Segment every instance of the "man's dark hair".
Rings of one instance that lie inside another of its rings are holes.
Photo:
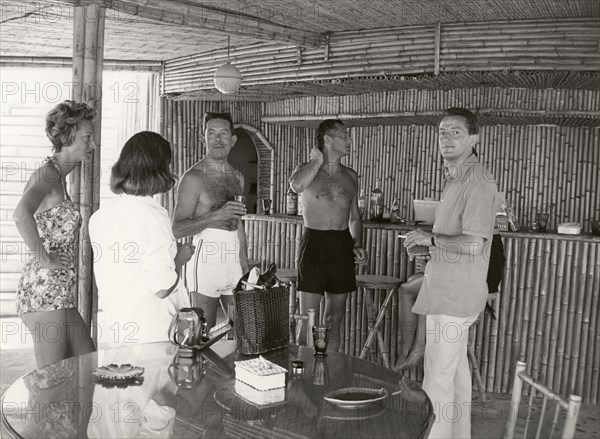
[[[467,109],[458,107],[451,107],[444,111],[442,117],[455,116],[463,116],[466,120],[466,125],[468,129],[468,135],[474,135],[479,133],[479,127],[477,117],[474,113]]]
[[[326,119],[320,123],[318,127],[317,138],[317,144],[319,149],[323,151],[324,145],[324,136],[329,134],[330,132],[336,130],[340,126],[344,126],[344,124],[341,120],[337,119]]]
[[[221,119],[226,121],[229,122],[231,135],[232,134],[233,136],[234,130],[234,126],[231,114],[229,113],[206,112],[203,119],[203,126],[205,131],[207,126],[208,121],[212,120],[213,119]]]

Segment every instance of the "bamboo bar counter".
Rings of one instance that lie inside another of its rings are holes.
[[[494,321],[486,315],[477,327],[475,352],[481,367],[481,373],[487,391],[509,393],[512,385],[510,371],[518,359],[531,364],[533,377],[545,379],[556,391],[567,393],[569,389],[583,398],[584,402],[598,403],[600,356],[599,346],[600,334],[599,316],[600,276],[600,238],[588,234],[576,235],[560,235],[555,233],[503,232],[502,236],[507,260],[499,296],[494,305],[498,319]],[[303,228],[301,216],[269,215],[246,215],[245,220],[250,258],[274,263],[283,268],[296,268],[298,248]],[[415,228],[399,224],[365,222],[363,233],[364,245],[369,254],[369,273],[394,276],[405,280],[415,272],[415,262],[409,261],[398,234]],[[342,330],[343,352],[357,356],[368,335],[367,319],[363,299],[359,293],[349,296]],[[394,298],[383,327],[384,335],[393,365],[400,345],[398,334],[398,297]],[[422,372],[419,368],[411,373],[413,378],[420,378]],[[375,302],[383,300],[384,294],[380,293]]]

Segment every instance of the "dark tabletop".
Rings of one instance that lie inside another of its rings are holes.
[[[374,438],[378,437],[409,438],[425,437],[434,418],[430,401],[418,385],[394,372],[374,363],[331,351],[322,361],[315,361],[312,348],[292,346],[267,353],[262,356],[291,371],[290,361],[299,359],[306,362],[304,374],[287,374],[285,401],[273,405],[257,406],[239,397],[234,390],[234,361],[253,357],[236,354],[233,341],[220,341],[196,359],[178,357],[176,348],[168,343],[143,344],[104,350],[65,360],[30,373],[16,381],[6,392],[2,401],[2,421],[8,434],[15,437],[36,438],[123,438],[127,437],[218,438],[224,437],[293,438],[333,437],[346,438]],[[328,392],[347,387],[385,388],[389,396],[381,402],[358,408],[338,408],[323,399]],[[143,379],[114,383],[95,380],[93,373],[97,366],[127,363],[145,368]]]

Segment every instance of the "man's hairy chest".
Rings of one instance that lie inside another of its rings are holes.
[[[326,171],[319,171],[319,172],[307,190],[315,199],[325,202],[334,202],[346,204],[351,202],[355,196],[356,192],[355,184],[350,177],[344,172],[338,172],[333,175],[329,175]]]
[[[200,201],[210,205],[210,210],[214,210],[222,206],[228,201],[233,200],[235,195],[241,194],[241,188],[238,180],[234,175],[216,176],[205,175],[203,181],[203,189],[200,195]]]

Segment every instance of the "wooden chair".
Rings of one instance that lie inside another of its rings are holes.
[[[477,321],[469,329],[468,347],[467,348],[468,359],[471,366],[471,371],[478,388],[480,394],[481,402],[484,403],[487,401],[484,384],[480,372],[480,363],[475,354],[475,331],[477,326],[481,322],[483,313],[482,312]],[[499,293],[489,293],[487,299],[488,303],[493,302],[498,297]]]
[[[567,400],[555,393],[546,386],[536,381],[525,372],[526,366],[525,362],[517,361],[512,391],[512,397],[504,437],[506,439],[514,439],[517,424],[520,401],[522,397],[523,383],[527,383],[530,388],[530,393],[523,434],[523,438],[527,437],[527,432],[531,423],[537,423],[537,428],[535,434],[536,439],[541,437],[550,439],[555,431],[560,430],[559,421],[559,413],[562,407],[566,412],[560,438],[569,439],[574,437],[575,429],[582,397],[571,394]],[[548,400],[556,404],[551,422],[544,422]],[[533,405],[537,391],[543,395],[541,409]],[[533,420],[532,414],[536,414]]]
[[[364,289],[364,296],[367,308],[367,312],[369,331],[366,341],[360,353],[359,358],[364,359],[369,351],[374,355],[374,351],[373,342],[377,339],[384,366],[390,368],[389,352],[383,338],[382,332],[383,330],[382,326],[385,318],[387,310],[394,294],[402,283],[401,279],[395,277],[387,276],[363,274],[356,275],[357,286]],[[379,311],[375,309],[373,303],[373,294],[375,289],[384,289],[388,291]]]

